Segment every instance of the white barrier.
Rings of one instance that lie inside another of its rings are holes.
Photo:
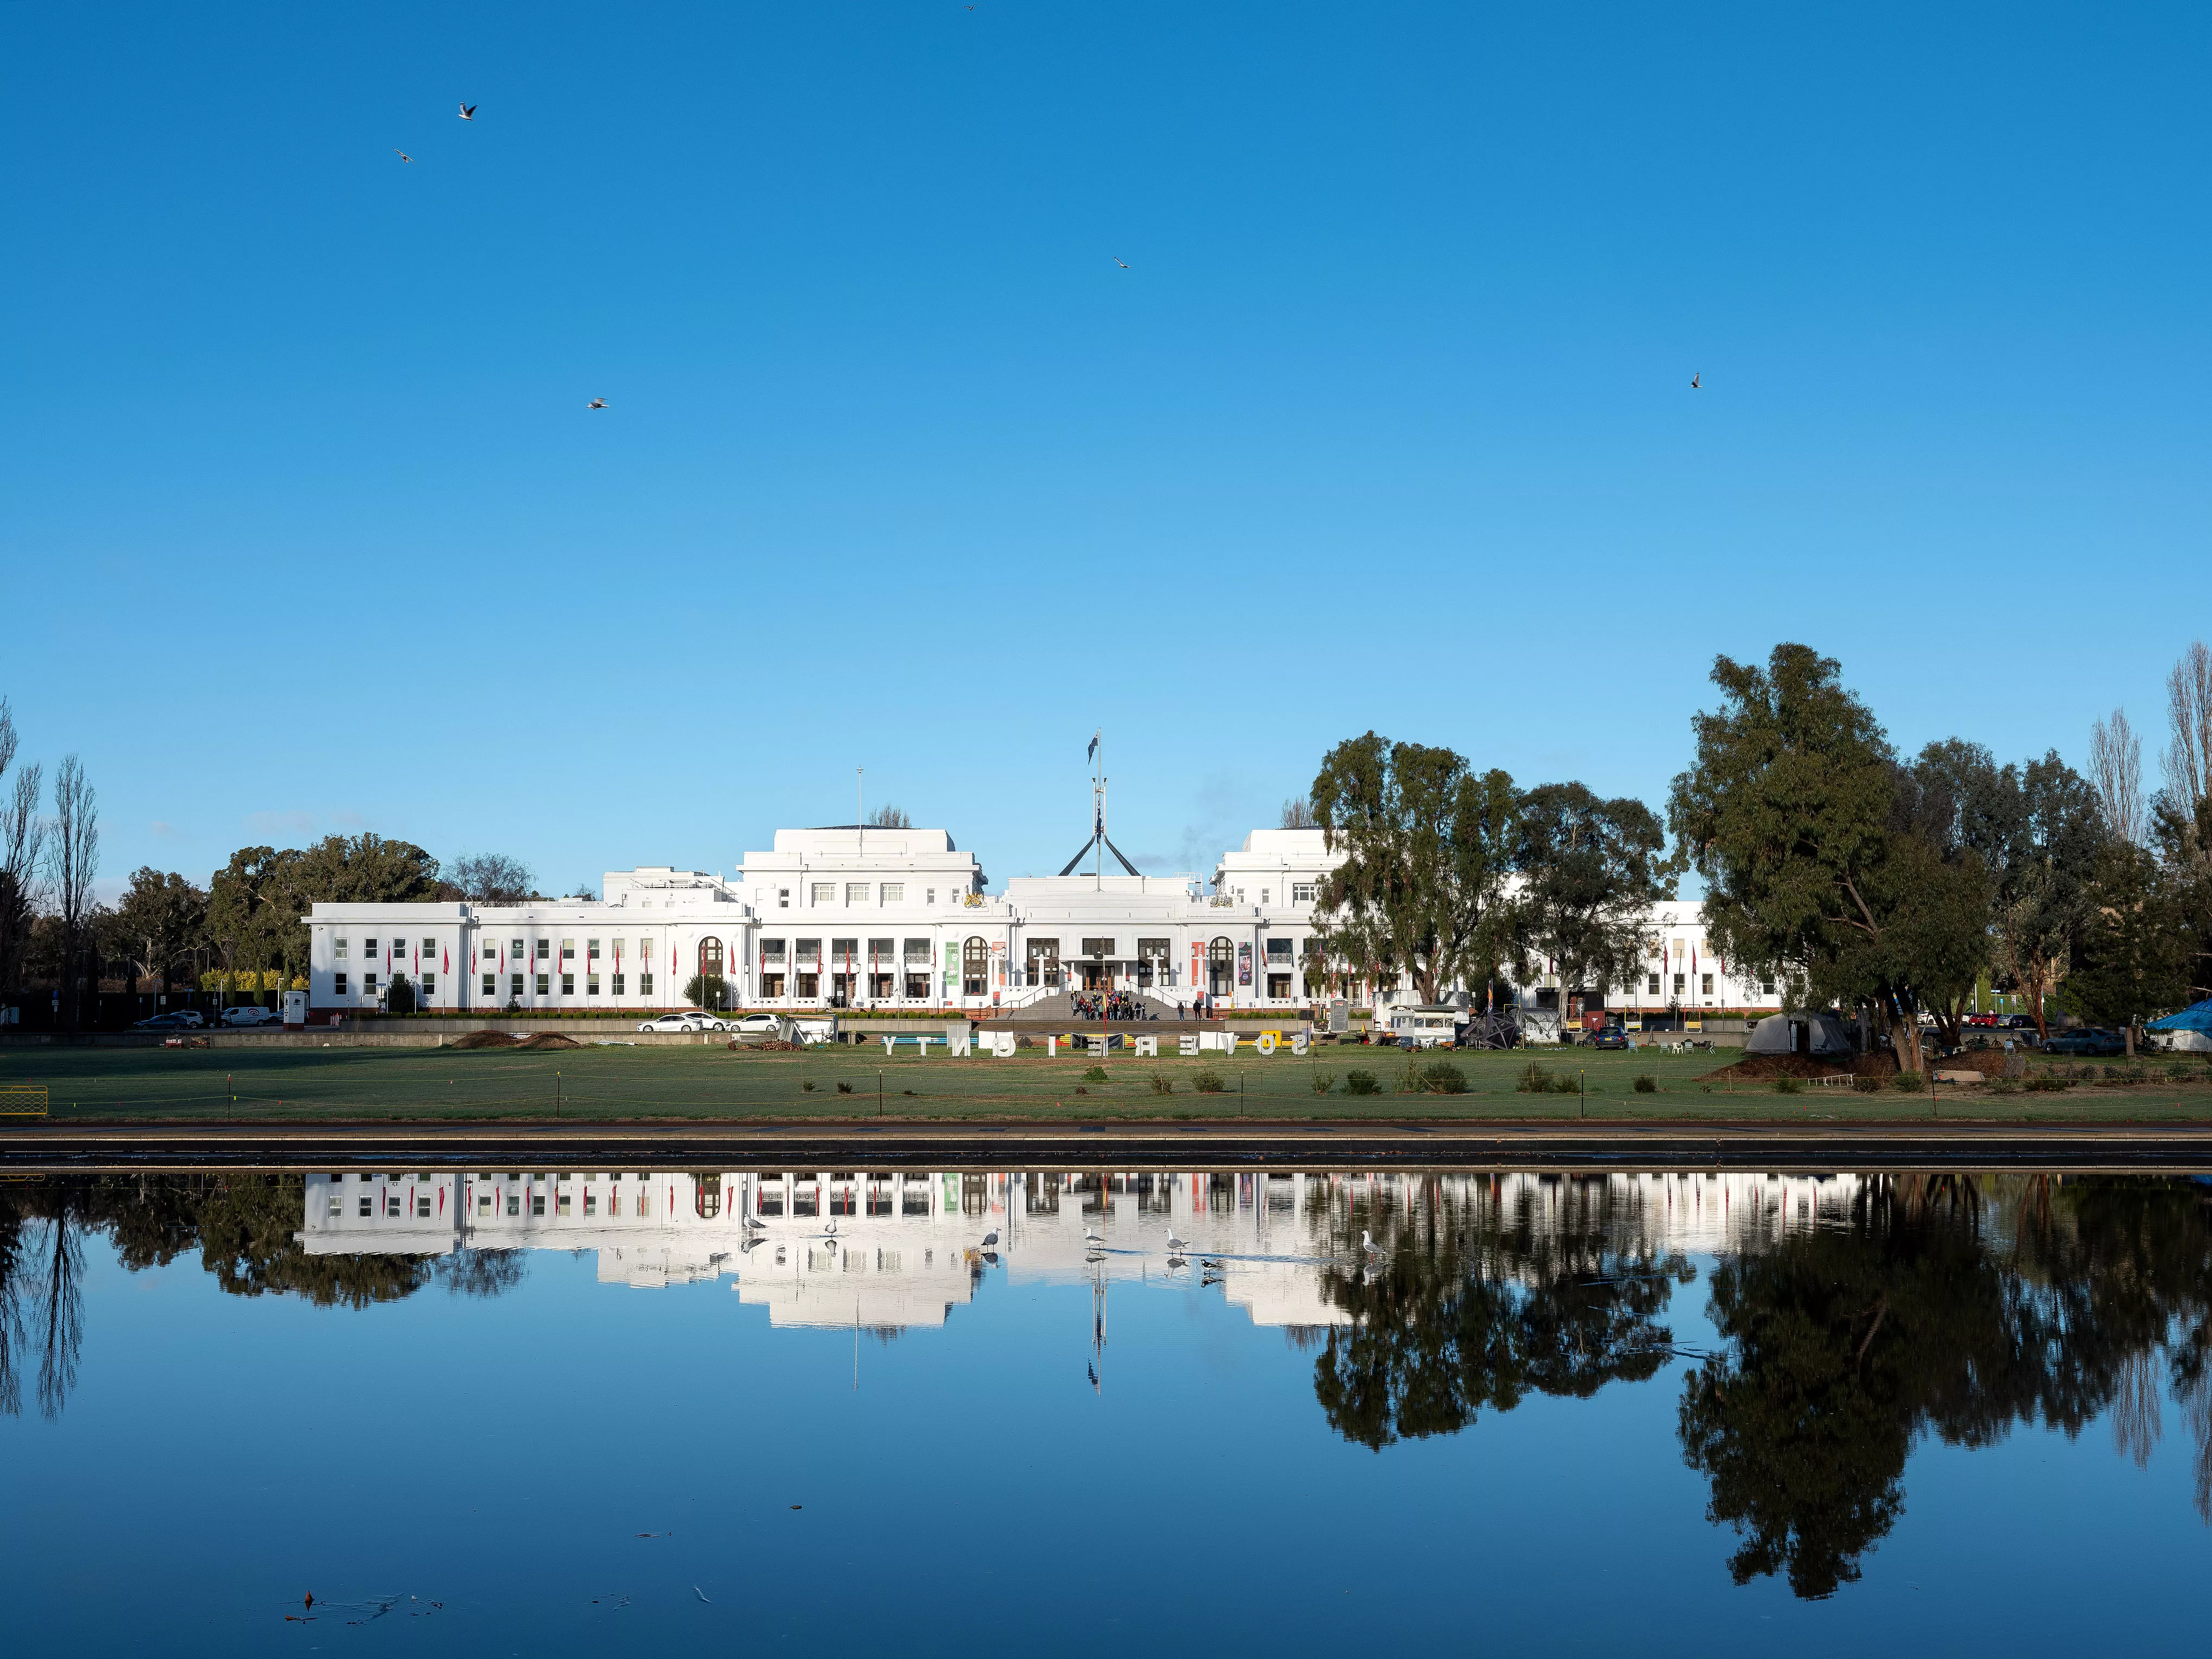
[[[1177,1037],[1178,1053],[1183,1056],[1194,1056],[1200,1053],[1200,1033],[1183,1033]]]
[[[1272,1056],[1276,1050],[1278,1044],[1277,1034],[1273,1031],[1265,1031],[1258,1036],[1255,1045],[1260,1054],[1266,1056]]]
[[[971,1030],[966,1021],[948,1023],[946,1029],[945,1042],[949,1054],[954,1057],[966,1057],[970,1052]]]
[[[1146,1035],[1135,1037],[1135,1052],[1138,1058],[1158,1058],[1158,1036]]]

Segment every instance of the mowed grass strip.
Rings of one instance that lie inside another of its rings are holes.
[[[46,1084],[54,1121],[483,1121],[526,1119],[710,1121],[906,1118],[938,1121],[1263,1118],[1352,1121],[1375,1119],[1851,1121],[1970,1121],[2153,1122],[2212,1121],[2212,1068],[2128,1086],[2075,1086],[2062,1092],[2003,1095],[1977,1088],[1866,1094],[1816,1085],[1784,1096],[1763,1085],[1703,1085],[1699,1079],[1737,1054],[1576,1053],[1451,1054],[1468,1091],[1449,1095],[1407,1090],[1407,1056],[1390,1048],[1340,1048],[1292,1055],[1106,1060],[1097,1080],[1088,1057],[923,1057],[848,1046],[774,1054],[706,1048],[592,1048],[544,1053],[442,1048],[302,1048],[194,1050],[22,1048],[0,1050],[0,1084]],[[1588,1093],[1522,1093],[1517,1082],[1532,1060],[1554,1075],[1571,1078]],[[1346,1078],[1354,1069],[1373,1074],[1380,1093],[1348,1096]],[[1639,1074],[1655,1080],[1652,1092],[1636,1091]]]

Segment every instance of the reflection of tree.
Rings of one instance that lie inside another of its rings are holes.
[[[1316,1395],[1331,1425],[1347,1438],[1376,1449],[1399,1438],[1457,1432],[1485,1407],[1510,1411],[1530,1393],[1585,1398],[1610,1381],[1650,1377],[1668,1358],[1671,1334],[1653,1322],[1689,1268],[1678,1256],[1662,1262],[1634,1230],[1635,1206],[1613,1204],[1611,1188],[1601,1182],[1594,1192],[1570,1186],[1560,1214],[1539,1220],[1524,1201],[1506,1213],[1488,1193],[1462,1200],[1431,1188],[1418,1194],[1410,1213],[1366,1212],[1357,1203],[1335,1230],[1340,1258],[1357,1257],[1360,1231],[1376,1227],[1385,1243],[1372,1267],[1323,1271],[1323,1290],[1354,1322],[1330,1330],[1316,1365]]]
[[[1918,1177],[1867,1185],[1841,1226],[1786,1235],[1727,1261],[1712,1276],[1711,1314],[1728,1347],[1687,1379],[1678,1419],[1685,1459],[1711,1480],[1710,1516],[1734,1526],[1743,1540],[1729,1565],[1736,1582],[1781,1571],[1801,1596],[1823,1596],[1859,1576],[1858,1559],[1886,1534],[1903,1510],[1905,1458],[1923,1431],[1965,1446],[1994,1443],[2018,1423],[2039,1422],[2071,1435],[2110,1407],[2122,1448],[2144,1456],[2159,1431],[2153,1358],[2162,1348],[2184,1400],[2203,1370],[2212,1235],[2202,1205],[2185,1189],[2154,1183],[2024,1184],[1990,1202],[1972,1182]],[[1984,1237],[1993,1217],[2013,1231],[2009,1249]]]
[[[520,1283],[525,1273],[525,1252],[519,1249],[479,1249],[461,1248],[436,1261],[435,1272],[452,1294],[483,1297],[497,1297]]]
[[[20,1356],[26,1334],[22,1302],[24,1238],[26,1217],[11,1188],[0,1188],[0,1414],[15,1415],[21,1411]]]

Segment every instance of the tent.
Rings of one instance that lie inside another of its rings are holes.
[[[2208,999],[2171,1015],[2148,1022],[2144,1030],[2158,1037],[2163,1048],[2188,1052],[2212,1052],[2212,999]]]
[[[1845,1057],[1855,1052],[1848,1028],[1838,1016],[1828,1011],[1789,1011],[1763,1018],[1753,1026],[1746,1042],[1746,1055],[1803,1054],[1814,1057]]]

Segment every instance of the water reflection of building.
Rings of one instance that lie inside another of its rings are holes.
[[[1363,1231],[1389,1250],[1444,1214],[1549,1235],[1601,1224],[1623,1248],[1704,1253],[1752,1248],[1779,1234],[1840,1218],[1859,1187],[1859,1177],[1702,1174],[1604,1174],[1249,1170],[1231,1172],[944,1172],[877,1171],[333,1173],[308,1176],[301,1242],[310,1253],[343,1254],[545,1249],[596,1251],[601,1282],[652,1287],[730,1279],[742,1302],[767,1307],[774,1326],[887,1328],[938,1325],[971,1298],[986,1266],[999,1262],[1018,1282],[1099,1283],[1133,1279],[1218,1286],[1258,1325],[1308,1328],[1346,1321],[1324,1285],[1324,1269],[1356,1264]]]

